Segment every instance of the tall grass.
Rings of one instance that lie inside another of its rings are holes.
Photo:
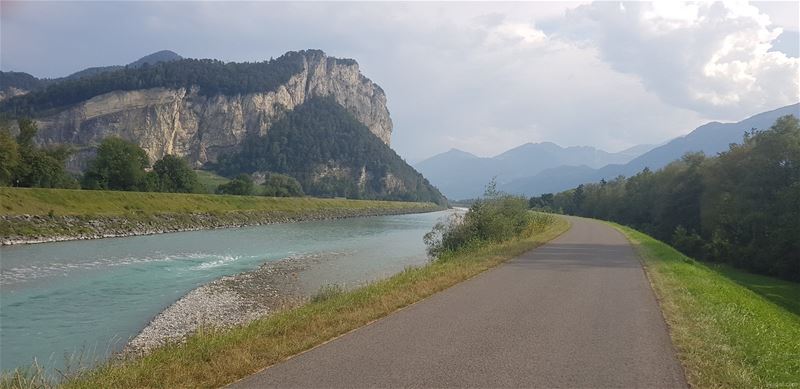
[[[637,248],[644,261],[646,272],[657,295],[680,359],[687,373],[687,378],[693,387],[710,388],[800,388],[800,318],[796,310],[796,301],[787,301],[800,295],[800,285],[768,277],[751,275],[729,269],[716,269],[687,257],[671,247],[646,235],[627,227],[616,225]]]

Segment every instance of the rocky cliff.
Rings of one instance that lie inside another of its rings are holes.
[[[315,97],[330,97],[347,110],[385,144],[389,144],[393,125],[386,104],[386,96],[380,87],[361,74],[356,61],[332,58],[319,51],[300,51],[302,67],[285,82],[268,90],[235,94],[225,93],[209,94],[195,86],[173,87],[159,87],[135,90],[117,90],[95,96],[64,108],[35,116],[40,129],[38,141],[44,145],[71,143],[81,148],[71,163],[71,169],[79,168],[92,152],[92,148],[106,137],[114,135],[133,141],[143,147],[153,162],[167,153],[185,157],[196,167],[216,160],[221,154],[235,151],[249,135],[265,135],[273,124],[287,112]]]

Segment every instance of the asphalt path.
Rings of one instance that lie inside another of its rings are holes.
[[[603,387],[687,387],[684,375],[677,359],[658,305],[635,252],[621,233],[601,222],[570,217],[572,228],[557,239],[506,263],[378,321],[244,379],[231,386],[236,388],[291,387],[540,387],[598,388]]]

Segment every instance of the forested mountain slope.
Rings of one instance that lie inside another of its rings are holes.
[[[445,204],[446,200],[423,176],[406,163],[387,145],[370,133],[369,129],[330,97],[319,97],[308,100],[273,124],[265,136],[251,135],[240,151],[222,155],[213,167],[221,173],[230,176],[237,173],[274,172],[290,175],[298,180],[307,194],[356,198],[374,198],[430,202]]]

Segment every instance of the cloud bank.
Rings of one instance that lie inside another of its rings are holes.
[[[663,3],[359,3],[83,2],[2,2],[0,6],[0,68],[30,72],[38,76],[60,76],[91,66],[128,63],[147,53],[167,48],[187,57],[214,58],[230,61],[260,61],[292,49],[319,48],[334,56],[357,58],[363,73],[385,89],[395,126],[392,146],[411,162],[456,147],[481,155],[493,155],[525,142],[551,141],[564,145],[591,145],[614,151],[639,143],[657,143],[686,132],[708,120],[733,120],[798,101],[798,59],[779,43],[796,35],[797,27],[790,18],[777,25],[771,16],[797,12],[797,2],[760,8],[746,3],[679,4]]]

